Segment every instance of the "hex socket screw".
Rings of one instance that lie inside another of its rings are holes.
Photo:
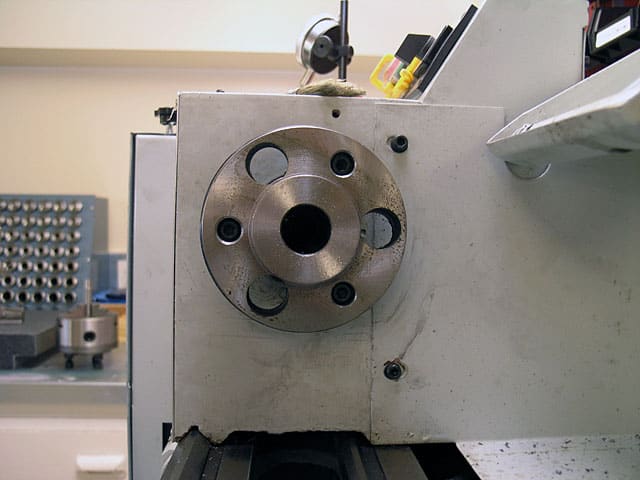
[[[385,362],[384,367],[384,374],[386,378],[393,381],[397,381],[404,375],[406,371],[406,366],[397,358],[393,360]]]
[[[388,139],[388,143],[392,151],[396,153],[404,153],[408,148],[408,140],[406,136],[402,135],[396,135],[398,136],[393,136]]]

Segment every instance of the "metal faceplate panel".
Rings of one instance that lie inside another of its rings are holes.
[[[377,443],[476,440],[639,432],[640,307],[637,299],[640,286],[640,163],[633,159],[597,159],[553,165],[547,175],[536,181],[520,181],[480,143],[498,124],[499,113],[483,109],[438,107],[427,109],[390,104],[377,106],[377,124],[374,150],[389,168],[404,196],[409,234],[405,259],[392,286],[374,307],[374,337],[372,407],[372,440]],[[385,154],[384,135],[405,131],[411,145],[403,158],[393,161]],[[387,381],[382,373],[384,362],[398,357],[406,366],[406,373],[398,382]]]
[[[181,94],[179,98],[179,118],[175,277],[175,435],[181,435],[193,424],[214,441],[221,441],[231,432],[238,430],[279,432],[313,430],[349,430],[370,433],[371,348],[371,310],[341,327],[320,333],[294,333],[275,330],[260,324],[241,313],[220,293],[207,269],[200,242],[200,218],[207,191],[212,179],[220,167],[237,149],[251,140],[273,130],[294,125],[309,125],[337,130],[365,146],[373,145],[374,102],[364,99],[343,99],[279,95]],[[339,118],[333,118],[333,110],[340,110]]]
[[[640,239],[639,193],[640,165],[631,161],[565,163],[535,182],[520,181],[486,149],[485,141],[504,125],[502,108],[433,106],[399,102],[373,104],[370,100],[215,94],[183,94],[180,98],[175,307],[175,432],[179,435],[194,424],[216,442],[235,430],[358,430],[382,444],[432,441],[572,435],[597,432],[629,433],[640,429],[640,413],[636,401],[640,378],[633,372],[640,361],[638,311],[633,292],[640,286],[640,257],[634,253]],[[227,302],[209,277],[200,247],[199,219],[208,184],[223,161],[245,142],[275,128],[302,124],[331,128],[355,139],[377,154],[391,172],[402,193],[407,213],[407,247],[400,270],[390,289],[373,308],[373,333],[370,312],[345,326],[322,333],[296,334],[272,330],[246,318]],[[384,362],[399,358],[408,369],[399,381],[388,381],[383,374]],[[390,135],[406,134],[410,147],[405,154],[393,154],[386,143]],[[331,116],[332,108],[342,110],[338,120]]]

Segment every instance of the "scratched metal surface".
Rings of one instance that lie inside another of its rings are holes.
[[[520,479],[559,480],[637,480],[640,476],[640,435],[626,435],[522,439],[506,441],[482,442],[462,442],[457,445],[479,476],[484,480]]]
[[[640,326],[636,293],[640,284],[640,257],[635,253],[640,240],[640,164],[622,159],[612,163],[593,161],[556,166],[542,179],[531,183],[516,179],[486,148],[485,141],[504,124],[500,108],[436,106],[386,102],[375,105],[367,100],[325,99],[269,96],[182,94],[177,206],[175,329],[175,425],[177,435],[196,424],[215,441],[235,430],[360,430],[377,443],[416,443],[428,441],[635,433],[640,430],[639,377],[633,373],[640,360]],[[242,316],[218,292],[206,270],[198,238],[200,213],[207,186],[223,160],[249,139],[273,129],[294,124],[310,124],[337,129],[375,151],[390,170],[403,193],[408,219],[408,245],[401,269],[389,291],[373,309],[374,331],[370,314],[336,330],[315,334],[294,334],[272,330]],[[399,382],[388,381],[381,372],[384,362],[400,356],[409,369]],[[392,154],[385,139],[400,132],[408,136],[410,147],[405,155]],[[330,114],[335,107],[343,112],[338,122]],[[270,115],[246,116],[252,110]]]
[[[409,230],[405,259],[392,287],[374,307],[374,334],[372,407],[372,441],[382,444],[444,440],[454,441],[598,434],[634,434],[640,432],[640,375],[636,374],[640,359],[640,254],[640,163],[633,159],[598,159],[554,165],[545,177],[536,181],[521,181],[510,174],[503,162],[489,154],[482,141],[499,128],[499,110],[447,107],[429,108],[389,104],[378,105],[375,152],[385,161],[404,195]],[[384,145],[385,135],[398,132],[406,133],[410,147],[403,157],[391,158]],[[381,374],[384,362],[399,357],[407,366],[407,374],[397,382],[389,381]]]
[[[370,396],[371,312],[367,311],[357,319],[337,329],[318,333],[291,333],[272,329],[248,318],[229,303],[217,288],[207,270],[200,246],[200,216],[209,184],[222,163],[236,150],[250,140],[275,129],[293,125],[309,125],[336,129],[366,146],[373,144],[373,102],[366,99],[346,99],[268,95],[198,94],[180,94],[179,107],[178,164],[175,275],[175,434],[180,435],[193,425],[198,425],[203,433],[218,442],[235,430],[279,432],[305,430],[354,430],[370,435]],[[332,116],[333,109],[341,109],[339,119]]]

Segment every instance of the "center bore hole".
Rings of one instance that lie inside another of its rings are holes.
[[[323,210],[313,205],[307,204],[300,204],[290,209],[284,216],[281,222],[280,231],[283,240],[290,249],[300,254],[312,254],[322,249],[329,241],[331,234],[331,224],[329,218]]]

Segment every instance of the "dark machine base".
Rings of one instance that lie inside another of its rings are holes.
[[[292,433],[280,435],[256,434],[240,434],[219,446],[212,445],[196,428],[192,428],[180,441],[162,476],[162,480],[210,479],[225,480],[279,480],[294,479],[317,480],[348,480],[357,479],[396,480],[403,479],[428,480],[409,447],[372,447],[361,434],[343,433]]]
[[[47,311],[25,311],[24,320],[17,324],[0,323],[0,369],[14,369],[22,367],[29,367],[40,361],[55,350],[57,346],[57,312]]]
[[[221,445],[213,445],[195,426],[180,440],[162,475],[161,480],[207,479],[212,480],[286,480],[290,479],[321,480],[474,480],[479,479],[453,444],[414,446],[372,446],[361,434],[343,432],[339,433],[325,432],[291,433],[276,435],[261,433],[237,433],[232,435]]]

